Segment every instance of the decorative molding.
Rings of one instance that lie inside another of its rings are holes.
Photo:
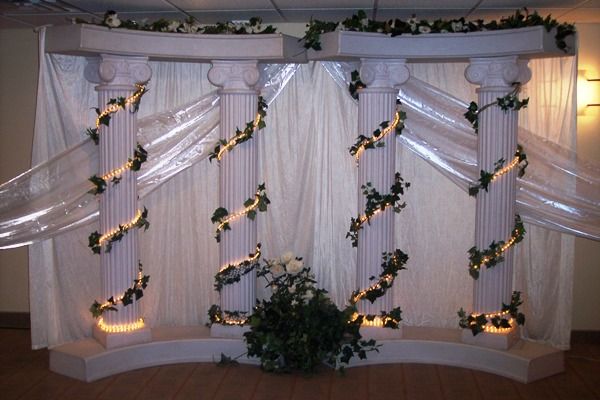
[[[110,84],[110,90],[114,90],[116,85],[131,86],[135,88],[135,84],[148,82],[153,74],[148,64],[148,57],[119,56],[102,54],[98,57],[88,58],[88,63],[84,71],[84,75],[87,80],[93,83],[100,84]]]
[[[379,59],[373,59],[361,58],[360,77],[363,83],[370,89],[384,88],[388,90],[399,86],[406,82],[410,77],[410,73],[406,65],[406,60],[402,59],[393,60]]]
[[[514,82],[518,82],[523,85],[529,81],[531,77],[531,72],[527,65],[528,60],[519,60],[517,56],[507,56],[503,57],[477,58],[471,58],[469,66],[465,69],[465,78],[471,83],[480,85],[480,88],[511,88]]]
[[[214,60],[208,74],[208,80],[214,85],[220,87],[225,90],[252,90],[258,81],[260,76],[257,66],[258,60],[240,61],[236,61]]]

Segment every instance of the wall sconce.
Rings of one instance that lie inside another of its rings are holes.
[[[587,108],[600,106],[600,79],[596,78],[592,79],[586,77],[586,70],[578,70],[577,81],[577,115],[584,115]]]

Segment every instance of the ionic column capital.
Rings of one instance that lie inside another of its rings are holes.
[[[360,72],[361,81],[369,88],[394,88],[403,84],[409,79],[410,73],[406,65],[406,60],[402,59],[395,59],[391,60],[387,59],[361,59]]]
[[[220,87],[225,90],[252,90],[258,81],[260,76],[257,66],[257,60],[230,61],[218,60],[214,60],[208,73],[208,80],[214,85]]]
[[[108,86],[130,86],[134,88],[136,83],[146,83],[152,77],[152,71],[148,63],[148,57],[119,56],[103,54],[98,57],[90,58],[84,72],[85,78],[90,82]]]
[[[528,60],[521,60],[516,56],[507,56],[503,57],[475,58],[470,59],[470,63],[465,72],[465,78],[471,83],[480,85],[481,88],[498,87],[510,87],[516,82],[523,84],[527,83],[531,77],[531,72],[528,66]]]

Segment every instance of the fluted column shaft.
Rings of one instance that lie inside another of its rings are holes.
[[[489,185],[488,191],[480,190],[476,200],[475,245],[481,250],[488,248],[493,241],[509,241],[515,222],[516,187],[517,169],[513,168],[509,173],[498,178]],[[479,114],[478,153],[478,170],[493,172],[497,162],[501,159],[505,159],[505,165],[511,162],[517,148],[518,120],[517,111],[512,110],[504,111],[495,104]],[[477,90],[480,108],[494,102],[512,91],[514,82],[526,83],[531,78],[526,62],[518,60],[516,56],[472,60],[464,75],[469,81],[481,85]],[[504,303],[509,305],[513,288],[513,253],[511,248],[504,253],[504,261],[491,268],[481,267],[480,275],[474,286],[473,311],[477,313],[491,313],[499,311]]]
[[[91,59],[86,69],[86,79],[99,84],[97,87],[99,110],[104,110],[110,99],[127,98],[137,90],[135,83],[144,83],[150,79],[151,73],[146,57],[125,57],[109,55],[102,55],[99,59]],[[114,243],[110,252],[101,251],[102,286],[102,299],[121,296],[130,287],[137,278],[138,266],[138,229],[130,229],[119,242]],[[137,114],[125,109],[112,114],[108,127],[102,124],[99,133],[100,166],[99,175],[103,175],[124,165],[133,155],[136,145],[137,123]],[[105,191],[100,196],[100,232],[103,234],[133,220],[138,210],[138,199],[136,179],[136,172],[127,169],[122,175],[119,184],[108,182]],[[118,312],[107,312],[103,314],[104,324],[117,325],[131,324],[139,320],[141,316],[137,301],[125,306],[119,303],[116,307]]]
[[[259,77],[256,61],[213,61],[208,77],[212,84],[220,87],[220,138],[227,140],[234,136],[237,129],[243,130],[248,122],[253,121],[257,113],[258,91],[253,88]],[[236,146],[221,158],[219,180],[219,205],[225,208],[231,213],[241,210],[245,201],[254,196],[258,185],[257,170],[257,154],[256,139],[251,139]],[[220,265],[234,264],[248,257],[249,253],[254,253],[257,242],[257,229],[256,222],[245,217],[230,222],[230,230],[222,232],[219,247],[219,255]],[[221,291],[221,309],[225,311],[237,311],[250,313],[255,303],[256,293],[256,276],[254,270],[240,278],[240,282],[224,286]]]
[[[359,90],[359,102],[358,125],[359,133],[370,137],[383,121],[393,121],[396,108],[396,99],[398,91],[395,87],[405,82],[409,76],[404,60],[382,60],[362,59],[361,64],[360,77],[367,87]],[[366,289],[376,281],[368,279],[373,276],[378,277],[381,272],[382,253],[394,251],[394,212],[390,209],[376,215],[359,231],[357,255],[357,288]],[[382,139],[384,146],[364,151],[360,158],[358,169],[358,208],[361,215],[365,213],[366,198],[361,187],[369,182],[381,194],[389,193],[391,187],[394,183],[396,141],[394,132]],[[392,288],[373,303],[363,300],[358,303],[358,311],[362,314],[378,314],[382,311],[390,311],[393,307]]]

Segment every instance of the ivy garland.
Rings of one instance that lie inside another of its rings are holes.
[[[112,245],[113,243],[121,240],[129,230],[135,228],[147,230],[150,225],[149,221],[147,220],[148,210],[144,207],[143,211],[138,211],[138,212],[133,220],[127,224],[119,225],[118,228],[106,234],[102,235],[97,231],[92,232],[89,236],[88,241],[88,245],[94,254],[100,254],[102,246],[106,241],[105,248],[105,253],[109,253],[112,249]]]
[[[400,203],[401,199],[400,196],[404,194],[404,190],[410,188],[410,183],[403,180],[400,173],[395,173],[395,183],[391,186],[389,194],[381,195],[372,185],[370,181],[360,187],[366,197],[365,215],[360,215],[356,218],[351,218],[350,230],[346,233],[346,238],[350,238],[353,247],[357,247],[359,232],[365,223],[369,223],[371,218],[376,214],[385,210],[386,208],[391,207],[395,213],[399,213],[406,205],[406,203]]]
[[[101,111],[99,108],[94,108],[97,114],[95,128],[87,128],[86,133],[94,142],[97,146],[99,143],[99,129],[102,124],[108,127],[111,119],[111,115],[128,106],[130,107],[130,112],[134,113],[137,112],[142,96],[147,92],[147,88],[141,84],[136,84],[137,90],[128,98],[121,97],[115,98],[111,98],[107,103],[107,108]]]
[[[130,169],[132,171],[139,171],[143,163],[147,161],[147,151],[138,143],[136,148],[134,151],[134,156],[128,159],[128,162],[121,167],[101,177],[94,175],[88,179],[93,183],[94,187],[89,193],[96,195],[104,192],[109,180],[115,185],[121,182],[121,175],[126,169]]]
[[[215,289],[219,292],[222,290],[223,286],[235,283],[240,281],[241,277],[249,273],[260,265],[259,260],[261,256],[261,245],[259,242],[256,246],[255,252],[248,255],[248,258],[238,263],[233,264],[229,264],[221,268],[219,272],[215,276]]]
[[[368,87],[361,81],[359,71],[355,70],[351,72],[351,81],[349,85],[349,92],[352,98],[356,100],[358,100],[359,96],[358,90]]]
[[[382,256],[381,273],[377,278],[373,276],[369,280],[378,280],[365,290],[357,290],[353,292],[349,300],[350,305],[354,307],[361,300],[367,300],[373,303],[379,298],[385,295],[388,289],[391,288],[397,275],[400,270],[406,269],[404,266],[408,260],[408,255],[403,252],[399,249],[395,249],[393,253],[384,252]],[[365,321],[371,322],[378,318],[382,321],[383,327],[397,329],[401,320],[401,307],[397,307],[387,312],[383,311],[378,315],[369,314],[365,315],[355,313],[352,319],[360,325]]]
[[[241,132],[238,128],[235,135],[231,138],[229,140],[221,139],[209,155],[209,161],[216,159],[220,161],[224,153],[231,150],[237,145],[249,140],[252,139],[253,135],[256,130],[260,130],[267,126],[264,120],[268,106],[266,102],[260,95],[258,101],[258,109],[257,114],[254,120],[246,123],[245,129]]]
[[[132,304],[135,298],[136,301],[143,297],[144,291],[148,284],[150,277],[149,275],[142,275],[142,265],[139,261],[138,270],[138,279],[134,280],[133,285],[124,292],[122,296],[115,298],[112,296],[103,303],[102,304],[95,300],[89,310],[92,314],[94,318],[98,318],[102,316],[105,311],[118,311],[116,307],[120,302],[125,306]]]
[[[529,102],[529,98],[520,100],[518,96],[522,85],[518,82],[513,82],[513,90],[505,96],[497,98],[494,102],[487,104],[480,108],[476,102],[472,101],[467,110],[463,115],[471,124],[476,134],[478,133],[479,123],[479,115],[486,109],[495,105],[498,105],[502,110],[506,112],[510,110],[518,111],[523,108],[527,107]]]
[[[116,28],[125,29],[158,32],[167,32],[193,34],[269,34],[278,32],[272,25],[262,26],[262,19],[258,17],[251,17],[247,23],[219,22],[214,25],[210,25],[202,26],[199,21],[192,17],[190,17],[184,21],[175,20],[159,19],[153,22],[138,22],[134,20],[121,20],[118,16],[117,12],[110,10],[104,14],[104,18],[102,22],[97,24],[80,18],[75,18],[74,23],[93,24],[107,27],[112,29]]]
[[[520,178],[524,176],[528,164],[527,157],[523,150],[522,146],[518,145],[513,159],[510,164],[505,166],[506,161],[502,158],[497,161],[493,172],[490,172],[482,170],[480,172],[480,179],[469,187],[469,196],[477,196],[480,190],[485,190],[487,193],[490,183],[499,177],[507,173],[514,168],[518,168],[518,177]]]
[[[231,214],[224,207],[220,207],[215,210],[210,222],[218,224],[215,237],[216,241],[220,242],[221,231],[230,230],[230,222],[235,219],[244,215],[250,220],[254,220],[258,211],[261,212],[266,212],[268,205],[270,202],[266,194],[266,188],[264,183],[258,185],[254,198],[248,198],[244,203],[244,209],[238,212]]]
[[[474,246],[468,250],[469,256],[469,273],[473,279],[477,280],[479,276],[479,272],[482,266],[486,266],[487,268],[491,268],[504,260],[503,253],[507,251],[510,247],[522,241],[526,232],[524,225],[518,213],[515,217],[515,225],[511,233],[511,236],[508,242],[500,241],[494,241],[489,245],[487,249],[481,250]]]
[[[366,13],[362,10],[341,22],[331,22],[312,20],[307,25],[307,29],[303,38],[305,48],[318,51],[322,50],[320,39],[322,34],[337,30],[380,33],[393,37],[405,34],[416,35],[434,33],[461,33],[513,29],[536,26],[543,26],[549,32],[556,27],[555,42],[558,48],[566,52],[569,50],[565,38],[575,34],[575,25],[566,23],[560,23],[549,15],[545,17],[540,16],[537,12],[529,13],[527,9],[517,10],[514,15],[504,17],[497,21],[484,22],[483,20],[467,21],[463,18],[450,20],[444,20],[438,19],[434,21],[420,20],[414,17],[404,21],[397,19],[392,19],[385,21],[377,21],[368,19]]]
[[[225,325],[244,325],[247,323],[248,319],[245,312],[233,311],[221,310],[220,306],[213,304],[209,309],[208,313],[209,317],[209,324],[213,324],[215,323]]]
[[[470,329],[474,336],[485,331],[487,326],[491,325],[495,330],[510,329],[514,328],[514,323],[521,325],[525,325],[525,315],[519,311],[518,307],[522,304],[520,297],[521,293],[515,290],[512,295],[510,304],[502,304],[502,308],[499,313],[487,314],[469,314],[467,317],[465,310],[461,308],[457,313],[459,317],[459,326],[464,329]]]
[[[404,128],[404,122],[406,119],[406,113],[400,110],[400,101],[396,100],[396,111],[394,115],[394,119],[390,125],[390,121],[385,121],[380,124],[380,128],[373,131],[372,136],[368,137],[364,135],[359,135],[357,138],[355,143],[350,148],[349,153],[356,158],[357,163],[363,151],[379,147],[385,147],[385,142],[379,141],[393,131],[394,131],[397,136],[401,135]],[[358,101],[359,94],[358,90],[368,87],[361,81],[359,72],[355,70],[351,72],[351,81],[348,88],[351,97]]]

